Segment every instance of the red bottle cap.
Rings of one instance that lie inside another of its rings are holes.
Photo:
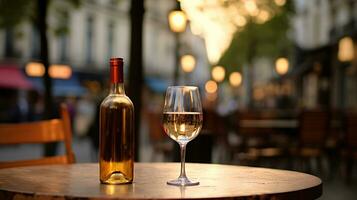
[[[111,83],[123,83],[123,58],[111,58],[110,61],[110,69]]]

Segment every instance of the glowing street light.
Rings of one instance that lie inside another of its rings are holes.
[[[181,66],[183,71],[187,73],[192,72],[194,69],[196,64],[196,60],[195,60],[194,56],[190,55],[185,55],[181,57]]]
[[[230,83],[233,87],[237,87],[241,84],[242,80],[242,78],[241,73],[237,72],[233,72],[232,74],[231,72],[229,79]]]
[[[287,58],[285,58],[281,57],[276,60],[275,68],[276,72],[280,75],[284,75],[288,72],[289,68],[289,62]]]
[[[225,71],[224,67],[220,66],[217,66],[213,68],[211,74],[213,79],[217,82],[222,82],[224,80],[225,76]]]
[[[26,74],[31,77],[41,77],[43,76],[45,72],[45,68],[43,64],[39,62],[30,62],[26,64],[25,69]]]
[[[70,78],[72,74],[72,70],[69,65],[51,65],[49,69],[49,74],[51,78],[64,79],[68,79]]]
[[[216,93],[216,92],[218,88],[218,86],[216,82],[212,80],[210,80],[206,82],[205,87],[206,92],[212,94],[212,93]]]
[[[177,33],[184,32],[186,29],[187,18],[184,12],[180,10],[174,10],[169,13],[169,24],[170,28],[172,31]]]
[[[352,38],[348,37],[343,37],[339,42],[338,57],[339,61],[344,62],[348,62],[353,60],[354,58],[354,46]]]
[[[170,12],[168,16],[169,26],[172,32],[174,32],[175,38],[175,59],[174,78],[173,76],[174,81],[174,85],[178,85],[179,75],[180,55],[179,51],[180,49],[179,33],[183,32],[186,30],[187,18],[186,13],[182,11],[180,6],[180,2],[176,1],[176,8]]]

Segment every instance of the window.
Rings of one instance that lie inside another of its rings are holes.
[[[59,50],[60,56],[59,58],[61,62],[66,62],[68,60],[67,53],[67,46],[68,36],[66,35],[61,35],[59,38]]]
[[[109,58],[113,56],[114,35],[114,28],[115,30],[114,24],[113,22],[109,22],[108,27],[108,35],[107,39],[108,45],[108,56]]]
[[[14,49],[14,33],[13,28],[6,28],[5,31],[5,57],[12,57],[16,56],[13,54],[15,54]]]
[[[87,18],[86,27],[86,42],[85,55],[85,59],[87,63],[91,63],[93,62],[92,57],[93,39],[94,36],[93,17],[92,18],[91,16]]]
[[[58,40],[59,54],[59,58],[60,62],[64,62],[68,61],[67,48],[68,50],[68,36],[69,30],[68,26],[69,22],[69,15],[68,11],[60,10],[59,13],[59,23],[57,29]]]
[[[39,31],[35,24],[32,26],[31,37],[31,57],[34,59],[39,59],[40,57],[40,42],[41,44],[40,38]]]

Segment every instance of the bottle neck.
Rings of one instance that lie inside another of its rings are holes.
[[[122,63],[111,63],[110,70],[110,94],[125,94],[124,86],[123,81],[123,67]]]
[[[124,85],[123,83],[115,83],[111,82],[110,87],[110,94],[125,94],[125,90]]]

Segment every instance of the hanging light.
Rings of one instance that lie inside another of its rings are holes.
[[[348,62],[353,60],[354,58],[354,46],[352,38],[348,37],[344,37],[339,41],[338,58],[341,62]]]
[[[284,75],[288,72],[289,68],[289,62],[287,58],[286,58],[280,57],[282,58],[278,58],[276,61],[275,67],[276,71],[279,75]]]
[[[183,71],[187,73],[192,72],[194,70],[196,62],[195,57],[191,55],[185,55],[181,57],[181,66]]]
[[[183,32],[186,30],[187,19],[186,15],[183,11],[179,10],[174,10],[169,13],[169,24],[171,31],[178,33]]]
[[[279,6],[284,6],[286,4],[286,0],[274,0],[275,4]]]
[[[210,80],[206,82],[205,87],[206,92],[212,94],[212,93],[216,93],[216,92],[218,88],[218,86],[216,82],[212,80]]]
[[[261,10],[258,15],[256,21],[257,19],[257,23],[260,24],[262,24],[268,21],[270,17],[270,13],[269,12],[265,10]]]
[[[43,76],[45,72],[45,68],[43,64],[39,62],[30,62],[26,64],[25,69],[26,74],[31,77],[41,77]]]
[[[246,25],[247,21],[245,17],[241,15],[237,14],[239,15],[237,15],[233,18],[233,22],[239,27],[244,27]]]
[[[241,73],[237,72],[233,72],[232,74],[231,72],[229,79],[230,83],[233,87],[237,87],[241,84],[242,80],[242,78]]]
[[[257,5],[255,1],[253,0],[246,0],[244,4],[245,8],[251,16],[257,16],[259,14],[259,10]]]
[[[212,70],[211,74],[213,79],[217,82],[222,82],[224,80],[225,76],[225,71],[224,67],[220,66],[215,66]]]

